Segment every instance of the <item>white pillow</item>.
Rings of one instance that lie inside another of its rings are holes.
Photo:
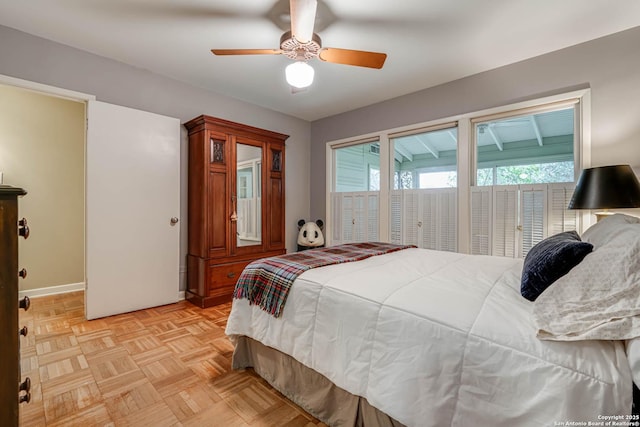
[[[625,341],[625,345],[627,357],[632,373],[633,380],[635,384],[640,384],[640,338],[635,338],[630,340]]]
[[[600,220],[590,237],[595,250],[586,256],[583,261],[559,279],[536,299],[533,310],[534,321],[538,329],[538,337],[542,339],[561,340],[575,340],[598,339],[610,340],[629,339],[640,337],[640,221],[627,222],[626,218],[611,218]]]
[[[594,250],[602,246],[616,238],[620,233],[624,232],[625,225],[632,224],[636,224],[640,223],[640,218],[618,213],[604,218],[586,230],[581,237],[582,241],[590,243],[594,246]]]

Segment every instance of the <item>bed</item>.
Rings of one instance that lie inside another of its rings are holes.
[[[278,318],[246,298],[235,298],[225,331],[236,346],[233,363],[235,369],[251,367],[274,387],[316,417],[331,425],[457,426],[480,425],[503,426],[543,426],[614,421],[635,422],[637,415],[632,415],[633,372],[640,372],[640,345],[634,332],[624,328],[623,336],[616,338],[608,328],[606,338],[597,338],[593,327],[587,329],[587,337],[561,330],[556,334],[553,321],[548,321],[549,310],[565,317],[567,311],[549,309],[552,290],[585,277],[585,270],[602,253],[608,260],[610,242],[597,242],[612,233],[593,233],[593,252],[545,290],[535,303],[522,297],[523,260],[408,248],[359,260],[309,269],[296,277]],[[610,227],[634,226],[633,231],[640,231],[640,224],[626,218],[617,218]],[[630,262],[640,259],[640,253],[631,251]],[[615,322],[620,313],[619,306],[608,323]],[[568,299],[558,306],[576,305]],[[635,275],[629,282],[640,285]],[[618,233],[628,239],[628,230]],[[626,264],[626,276],[633,276]],[[596,331],[604,322],[598,319]],[[640,232],[636,243],[640,249]]]

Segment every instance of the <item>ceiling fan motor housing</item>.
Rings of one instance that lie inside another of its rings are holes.
[[[307,43],[301,43],[294,38],[291,31],[287,31],[281,36],[280,43],[280,47],[284,55],[293,60],[304,61],[317,57],[321,48],[321,39],[315,32],[312,37],[312,40]]]

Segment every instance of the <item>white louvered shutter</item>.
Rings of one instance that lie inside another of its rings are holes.
[[[492,198],[493,199],[492,214],[492,255],[511,257],[518,257],[517,250],[516,233],[518,209],[518,190],[517,186],[494,186]]]
[[[419,225],[419,198],[418,193],[414,190],[404,190],[402,198],[402,228],[403,244],[412,244],[420,247],[420,236],[421,228]]]
[[[342,210],[341,215],[342,219],[341,238],[341,243],[346,243],[353,242],[353,231],[354,217],[353,219],[354,211],[354,198],[350,195],[344,194],[342,198]]]
[[[471,253],[478,255],[490,255],[491,241],[490,235],[492,214],[492,187],[483,186],[481,187],[471,187]]]
[[[391,243],[398,244],[402,244],[402,200],[403,190],[392,190],[390,196],[390,239]]]
[[[331,234],[332,238],[331,245],[349,243],[379,240],[379,192],[341,192],[332,194],[332,229]]]
[[[362,242],[366,240],[366,221],[367,217],[366,212],[366,200],[367,196],[364,194],[357,194],[353,196],[352,226],[352,237],[351,242]]]
[[[438,219],[438,241],[437,250],[457,252],[457,189],[447,189],[439,192],[438,197],[437,217]]]
[[[342,193],[332,193],[331,198],[332,207],[331,208],[331,223],[330,221],[331,229],[331,244],[342,244],[343,216],[343,212]]]
[[[562,183],[560,184],[549,184],[547,192],[548,200],[547,206],[548,216],[548,236],[567,231],[575,230],[579,230],[579,211],[575,210],[568,210],[567,207],[571,199],[574,188],[574,183]]]
[[[438,201],[438,194],[433,190],[419,190],[419,213],[418,229],[419,231],[418,246],[427,249],[438,249],[438,232],[437,223]]]
[[[540,185],[520,186],[521,200],[521,215],[520,213],[522,234],[521,241],[521,250],[519,256],[525,257],[531,248],[546,237],[546,228],[547,214],[546,210],[547,186],[545,183]]]
[[[379,194],[376,193],[372,194],[368,194],[366,202],[367,210],[366,239],[366,241],[379,241]]]

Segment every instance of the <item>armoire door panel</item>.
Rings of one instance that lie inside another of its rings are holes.
[[[227,192],[227,174],[224,172],[210,172],[208,198],[207,204],[209,213],[208,218],[209,225],[208,230],[209,252],[209,256],[223,256],[227,255],[227,241],[229,225],[229,217],[227,203],[229,199]]]
[[[190,177],[199,177],[199,179],[189,179],[188,206],[188,224],[203,224],[205,220],[205,215],[206,211],[204,207],[207,199],[206,190],[204,183],[204,179],[208,176],[209,170],[205,161],[207,149],[205,144],[204,131],[189,135],[189,150],[188,155],[189,171]],[[192,227],[188,227],[188,253],[195,256],[206,257],[208,252],[207,237],[199,228]]]
[[[283,199],[284,195],[283,190],[282,179],[275,179],[271,178],[270,181],[269,202],[270,206],[269,213],[269,222],[270,226],[269,231],[269,238],[270,248],[280,247],[284,247],[284,211],[284,206]]]

